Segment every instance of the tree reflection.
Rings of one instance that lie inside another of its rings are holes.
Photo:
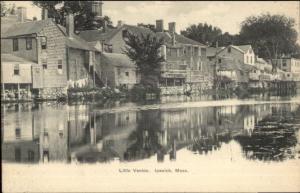
[[[162,147],[159,142],[158,138],[159,132],[160,134],[161,122],[161,112],[157,110],[146,110],[148,111],[143,111],[139,112],[138,116],[139,116],[137,125],[137,129],[131,133],[128,140],[130,144],[125,153],[124,154],[124,159],[127,160],[133,160],[147,158],[159,151],[163,153]]]
[[[249,159],[267,161],[282,161],[288,159],[294,158],[296,153],[295,147],[297,143],[296,133],[299,132],[299,128],[294,127],[295,123],[299,123],[299,113],[300,115],[299,109],[293,113],[289,111],[279,112],[276,108],[276,111],[273,111],[273,115],[267,117],[258,123],[257,127],[253,131],[252,136],[236,136],[235,138],[241,145],[245,155]]]

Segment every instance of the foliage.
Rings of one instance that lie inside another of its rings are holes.
[[[218,27],[214,27],[211,25],[206,24],[208,23],[201,24],[203,23],[200,23],[197,25],[194,24],[190,26],[185,30],[181,31],[181,34],[189,38],[202,43],[205,44],[210,45],[215,42],[220,35],[222,35],[222,31]]]
[[[6,14],[15,15],[16,13],[16,5],[14,4],[7,4],[7,2],[6,1],[2,1],[0,2],[1,4],[1,11],[0,16],[2,17],[8,15]]]
[[[137,100],[142,100],[146,98],[147,98],[147,94],[151,94],[155,95],[155,99],[156,97],[157,99],[160,93],[160,89],[157,87],[146,86],[139,84],[136,85],[131,89],[130,94],[132,99]]]
[[[136,63],[137,69],[141,76],[141,84],[145,86],[157,87],[159,82],[160,74],[160,68],[161,64],[164,60],[163,56],[160,55],[160,49],[163,44],[163,39],[158,39],[150,34],[145,35],[141,33],[140,35],[135,34],[128,31],[125,36],[124,40],[126,44],[124,52],[132,61]]]
[[[41,8],[44,8],[48,10],[48,17],[50,18],[54,18],[55,22],[64,26],[65,26],[66,22],[65,17],[66,14],[73,13],[74,15],[75,26],[75,30],[81,30],[98,29],[104,26],[104,21],[106,21],[108,25],[112,26],[112,22],[108,16],[104,16],[103,19],[97,19],[95,18],[95,14],[91,12],[91,5],[90,1],[33,1],[33,4]]]
[[[276,59],[284,54],[288,54],[293,53],[297,51],[297,43],[296,45],[297,37],[297,33],[294,28],[295,24],[295,20],[287,17],[283,15],[277,15],[264,14],[257,16],[249,16],[246,20],[242,22],[241,27],[240,36],[243,43],[252,45],[256,53],[261,57],[265,59]],[[276,71],[276,62],[272,61],[273,70]]]

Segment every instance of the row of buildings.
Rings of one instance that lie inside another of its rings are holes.
[[[109,86],[113,88],[124,87],[129,89],[139,82],[139,75],[135,64],[123,52],[125,45],[124,39],[128,32],[145,35],[149,34],[156,37],[163,38],[165,44],[160,48],[165,60],[161,66],[160,86],[162,94],[182,94],[187,91],[192,92],[198,92],[202,90],[209,89],[220,82],[220,86],[226,87],[244,84],[254,87],[267,87],[270,81],[279,80],[291,81],[295,79],[299,82],[300,66],[300,60],[292,59],[280,59],[280,69],[276,75],[271,73],[271,65],[262,59],[255,56],[251,45],[236,46],[232,45],[225,48],[212,48],[176,33],[176,22],[168,23],[168,30],[164,29],[164,20],[157,20],[155,30],[139,25],[128,25],[121,21],[115,27],[104,24],[102,29],[74,32],[74,18],[72,14],[66,16],[66,27],[61,26],[48,17],[47,10],[43,10],[42,20],[31,21],[26,18],[26,8],[19,7],[16,15],[1,16],[1,67],[2,99],[16,99],[20,100],[34,97],[55,98],[66,95],[68,88],[97,87]],[[91,10],[98,19],[102,19],[102,1],[93,1]]]

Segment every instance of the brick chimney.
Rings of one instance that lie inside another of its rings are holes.
[[[91,1],[92,7],[92,13],[95,14],[96,19],[98,19],[102,18],[102,10],[103,2],[101,1]]]
[[[44,20],[48,19],[48,9],[43,8],[42,11],[42,18],[41,16],[42,20]]]
[[[156,20],[156,28],[157,32],[163,32],[164,30],[164,25],[163,20]]]
[[[67,15],[66,22],[66,29],[67,35],[68,37],[72,37],[74,34],[74,15],[70,13],[70,14]]]
[[[124,26],[124,22],[121,20],[119,20],[117,26],[118,28],[122,26],[123,24]]]
[[[17,13],[18,21],[21,22],[25,22],[25,21],[27,18],[27,11],[25,7],[18,7],[17,9]]]
[[[170,34],[175,33],[176,33],[176,22],[172,22],[168,23],[169,30],[168,28]]]

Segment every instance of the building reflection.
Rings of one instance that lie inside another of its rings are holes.
[[[221,149],[223,144],[235,140],[240,144],[245,158],[250,159],[278,161],[295,157],[297,140],[296,131],[292,123],[299,124],[300,118],[300,106],[296,104],[269,104],[211,107],[167,109],[153,109],[137,111],[129,111],[102,113],[92,109],[90,105],[66,105],[53,102],[53,103],[5,105],[1,105],[3,117],[2,123],[2,157],[3,161],[28,163],[49,162],[105,162],[117,160],[122,161],[132,161],[146,159],[154,155],[159,163],[168,159],[172,161],[180,158],[178,152],[181,148],[186,148],[196,154],[204,155]]]

